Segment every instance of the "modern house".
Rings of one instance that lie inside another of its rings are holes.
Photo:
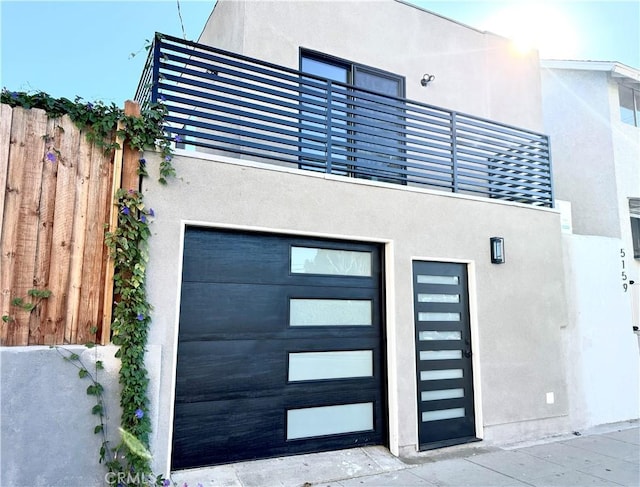
[[[538,56],[514,54],[507,39],[470,28],[402,2],[246,2],[219,0],[197,44],[159,35],[136,98],[163,101],[169,110],[168,128],[185,148],[174,160],[179,177],[166,187],[145,179],[142,191],[156,212],[148,271],[150,300],[155,304],[150,342],[162,350],[154,450],[159,469],[175,469],[373,444],[386,445],[394,455],[412,456],[429,449],[471,441],[508,442],[570,431],[570,421],[562,338],[568,319],[560,213],[554,206],[548,138],[544,133]]]
[[[595,425],[638,419],[640,415],[638,326],[640,183],[638,70],[615,63],[539,60],[537,52],[516,53],[508,39],[463,25],[399,0],[345,2],[218,0],[198,43],[157,34],[136,95],[138,102],[161,102],[167,107],[166,129],[175,142],[176,177],[164,186],[157,181],[160,154],[144,153],[150,175],[141,182],[146,204],[154,209],[147,269],[147,296],[153,307],[147,349],[153,470],[157,473],[249,460],[380,444],[401,457],[429,456],[434,449],[472,442],[492,446],[568,433]],[[44,347],[2,347],[2,417],[2,485],[100,485],[106,477],[96,453],[101,445],[85,384],[55,351]],[[110,435],[116,435],[119,360],[114,345],[88,349],[75,347],[87,367],[100,361]]]
[[[570,317],[566,343],[566,363],[570,396],[570,409],[574,430],[638,416],[640,396],[638,372],[638,343],[633,331],[640,323],[640,70],[613,62],[543,60],[541,64],[544,123],[546,132],[552,135],[555,195],[558,201],[564,200],[568,225],[565,229],[565,260]]]

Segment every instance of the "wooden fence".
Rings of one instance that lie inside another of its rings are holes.
[[[7,346],[96,342],[104,343],[109,341],[111,315],[113,270],[104,241],[106,231],[116,225],[118,208],[114,206],[114,192],[120,187],[122,151],[105,155],[102,149],[88,142],[85,136],[67,116],[57,119],[48,119],[44,110],[16,108],[1,104],[0,121],[0,284],[1,322],[0,345]],[[41,300],[27,295],[31,289],[52,291],[50,297]],[[14,304],[17,297],[38,305],[31,312]]]

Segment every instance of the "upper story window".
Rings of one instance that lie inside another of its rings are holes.
[[[629,201],[629,208],[631,224],[632,236],[632,242],[634,254],[634,259],[640,259],[640,198],[631,198]]]
[[[627,86],[619,85],[618,89],[620,110],[621,122],[640,127],[640,91]]]
[[[405,93],[405,80],[403,76],[318,53],[301,49],[300,62],[301,71],[335,81],[355,86],[355,89],[339,86],[331,91],[331,153],[333,173],[354,177],[379,181],[406,184],[407,168],[403,163],[405,146],[404,105],[400,102],[377,96],[376,93],[404,99]],[[303,94],[303,107],[313,105],[316,97]],[[301,133],[306,135],[316,128],[313,124],[306,124]],[[313,164],[307,164],[303,157],[302,167],[306,169],[314,169]],[[314,152],[304,150],[310,154]]]

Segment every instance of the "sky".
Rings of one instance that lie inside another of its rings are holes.
[[[74,98],[78,96],[87,101],[101,101],[122,106],[125,100],[133,97],[146,59],[146,48],[155,31],[196,41],[215,4],[215,0],[79,1],[16,1],[0,0],[0,85],[12,91],[44,91],[56,97]],[[620,62],[640,69],[640,0],[573,0],[447,1],[405,0],[423,8],[480,30],[486,30],[514,39],[515,45],[523,49],[538,48],[542,57],[556,59],[579,59]]]

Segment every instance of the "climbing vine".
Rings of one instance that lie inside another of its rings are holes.
[[[169,485],[169,481],[152,475],[148,451],[151,428],[147,390],[149,381],[144,359],[152,306],[147,300],[145,286],[148,251],[149,226],[154,216],[154,211],[145,205],[142,194],[135,190],[119,190],[116,195],[118,207],[118,227],[112,232],[107,232],[106,243],[114,260],[114,292],[115,300],[112,325],[112,342],[120,347],[116,355],[121,361],[119,380],[121,387],[120,405],[122,409],[121,424],[122,443],[113,448],[109,447],[105,433],[103,389],[96,376],[103,364],[96,361],[96,375],[92,375],[75,354],[58,347],[58,353],[79,368],[79,377],[92,381],[86,393],[96,397],[96,404],[91,412],[100,418],[94,433],[103,435],[99,458],[107,467],[110,473],[105,477],[111,485]],[[54,98],[44,92],[28,93],[2,89],[0,101],[13,107],[44,109],[50,119],[68,115],[78,128],[86,133],[87,139],[106,152],[119,148],[116,137],[121,137],[132,149],[141,152],[154,147],[161,155],[159,183],[166,184],[168,178],[174,176],[172,141],[163,133],[163,120],[168,110],[162,103],[150,104],[142,108],[140,117],[126,116],[123,110],[113,104],[84,102],[79,96],[73,101],[66,98]],[[139,158],[139,174],[147,176],[145,159]],[[24,309],[32,304],[20,301],[13,304]],[[32,295],[33,299],[41,299],[49,296]],[[52,154],[60,155],[59,150],[53,147]]]
[[[149,416],[149,402],[146,393],[149,380],[144,365],[144,356],[147,339],[151,307],[146,298],[145,285],[146,266],[148,259],[147,242],[150,235],[149,224],[154,215],[153,209],[145,207],[141,193],[134,190],[119,190],[116,196],[119,203],[118,227],[115,231],[107,234],[106,242],[114,261],[116,271],[114,275],[114,293],[116,297],[112,325],[113,335],[112,342],[120,347],[116,355],[121,360],[120,381],[122,388],[120,403],[122,410],[121,427],[138,438],[145,447],[149,447],[149,434],[151,430]],[[126,454],[126,464],[136,472],[150,473],[149,459],[128,450]],[[120,461],[108,466],[112,471],[120,467]]]
[[[150,148],[156,148],[161,154],[160,174],[159,183],[166,184],[168,178],[175,176],[175,170],[172,164],[173,153],[172,141],[165,136],[163,129],[163,122],[168,110],[163,103],[148,104],[142,108],[140,117],[125,115],[124,110],[113,104],[106,104],[102,102],[85,102],[78,96],[72,101],[66,98],[55,98],[41,91],[33,93],[10,91],[3,87],[0,97],[1,103],[28,109],[35,108],[44,110],[49,118],[57,118],[67,114],[77,127],[86,133],[87,140],[108,152],[120,148],[114,136],[124,137],[131,148],[140,152]],[[146,175],[146,168],[141,164],[140,169],[141,175]]]

